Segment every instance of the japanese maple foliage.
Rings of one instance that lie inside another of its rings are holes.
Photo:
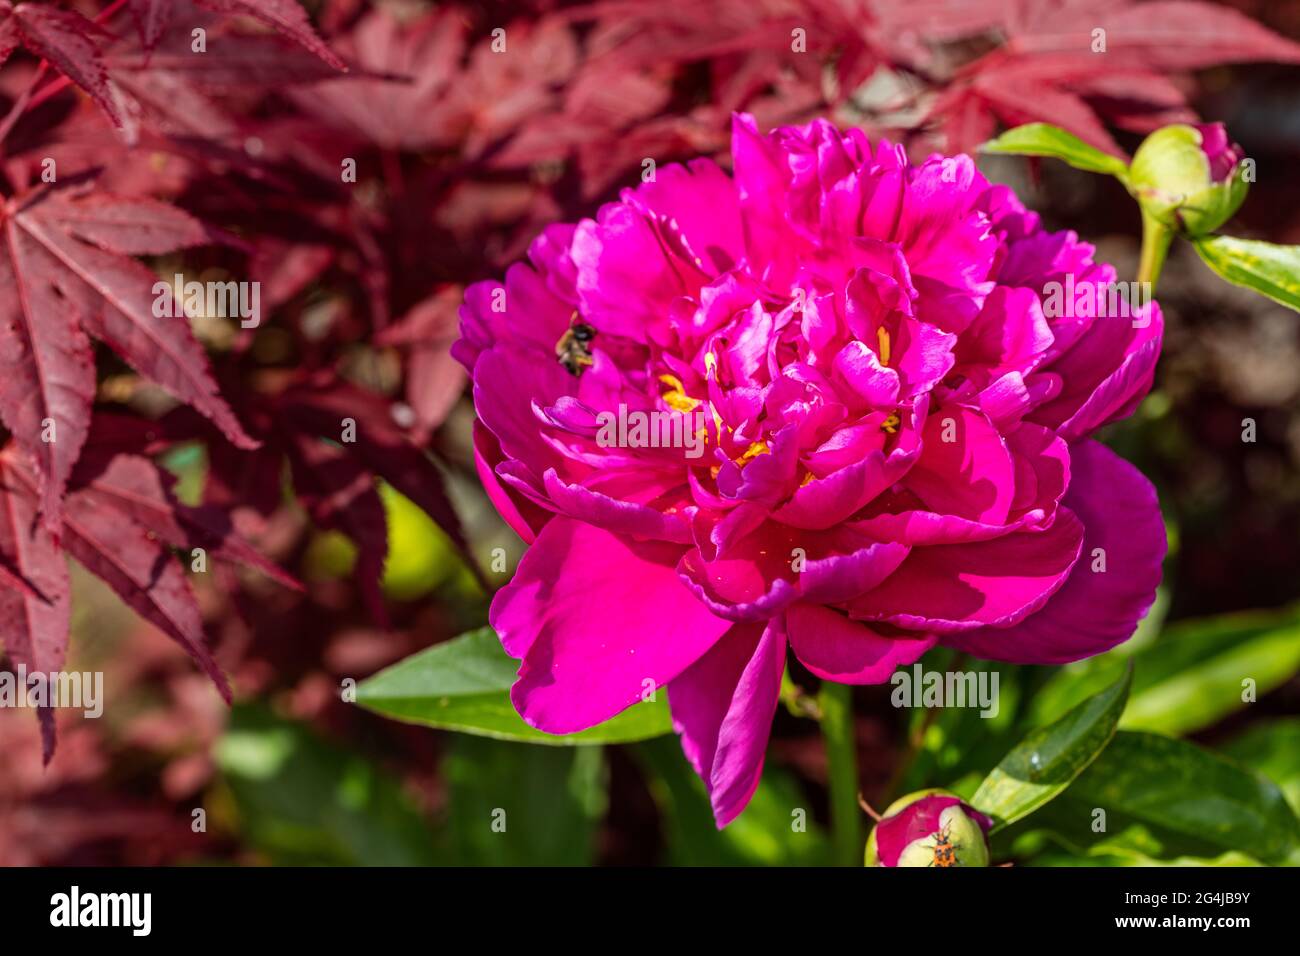
[[[469,549],[445,490],[439,426],[464,391],[465,375],[447,355],[464,287],[515,260],[546,223],[579,218],[654,161],[725,152],[731,112],[747,110],[765,127],[823,116],[923,150],[969,150],[1004,124],[1047,118],[1102,148],[1119,151],[1114,135],[1188,117],[1185,71],[1241,60],[1297,61],[1300,48],[1227,7],[1188,0],[758,0],[676,5],[647,0],[579,4],[436,5],[415,0],[68,0],[0,3],[0,506],[0,641],[12,663],[56,671],[66,655],[70,611],[69,555],[107,583],[139,614],[184,647],[227,696],[183,562],[193,549],[256,568],[293,590],[299,583],[250,544],[289,512],[343,532],[356,544],[355,589],[374,621],[389,617],[380,583],[388,547],[380,478],[425,510],[464,553]],[[260,283],[264,315],[253,328],[210,315],[194,321],[155,314],[154,282],[178,273]],[[179,441],[202,447],[207,468],[201,506],[182,505],[158,459]],[[46,759],[54,748],[53,718],[42,713]],[[303,548],[281,543],[277,553],[295,559]],[[1094,52],[1096,29],[1105,30],[1106,53]],[[342,439],[345,418],[355,425],[355,442]]]

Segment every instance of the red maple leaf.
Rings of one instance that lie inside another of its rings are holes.
[[[292,39],[337,70],[347,69],[344,64],[317,35],[306,12],[296,0],[196,0],[198,6],[218,13],[244,15],[253,18]],[[131,11],[137,23],[142,43],[146,49],[152,49],[166,32],[175,14],[178,0],[129,0]]]
[[[1181,93],[1163,74],[1246,61],[1300,62],[1300,47],[1234,10],[1196,0],[1165,0],[1136,4],[1118,0],[1099,5],[1092,2],[1039,0],[1023,7],[1005,6],[995,20],[1008,37],[1001,47],[964,67],[935,103],[929,115],[945,124],[951,149],[971,149],[991,132],[994,117],[1008,125],[1041,120],[1060,125],[1101,149],[1124,155],[1105,127],[1107,118],[1142,131],[1165,122],[1192,118]],[[957,0],[938,0],[930,8],[954,6]]]
[[[107,77],[101,55],[101,44],[112,36],[103,29],[75,11],[58,9],[42,3],[13,3],[9,0],[0,0],[0,65],[20,45],[57,68],[67,79],[84,89],[116,124],[120,125],[121,118],[108,88]]]
[[[43,521],[57,534],[62,493],[85,438],[96,383],[90,338],[105,342],[135,369],[211,419],[233,443],[246,448],[256,447],[219,394],[210,374],[205,353],[191,333],[187,319],[155,315],[157,276],[130,256],[159,254],[209,243],[213,236],[202,223],[178,209],[154,200],[40,187],[11,198],[0,210],[0,283],[15,293],[0,303],[0,417],[38,468]]]
[[[472,573],[483,580],[446,491],[444,477],[431,457],[413,444],[393,417],[388,401],[325,372],[272,394],[259,393],[245,412],[263,446],[250,456],[216,440],[209,444],[209,470],[204,500],[223,509],[246,506],[267,517],[281,506],[284,461],[288,460],[294,493],[318,526],[343,532],[359,549],[354,576],[369,613],[383,627],[388,620],[380,583],[388,550],[386,515],[375,480],[378,475],[429,515],[460,551]],[[211,428],[184,410],[168,416],[168,432],[174,439],[204,437]]]
[[[102,439],[78,467],[66,499],[60,537],[56,539],[36,517],[39,481],[12,444],[0,452],[0,557],[23,578],[23,589],[0,588],[0,612],[6,621],[6,648],[11,658],[33,673],[52,674],[61,668],[66,652],[69,622],[69,586],[65,553],[109,585],[127,605],[182,646],[212,679],[228,703],[232,693],[207,644],[198,607],[182,568],[168,549],[205,549],[215,556],[246,563],[290,587],[300,588],[297,581],[270,563],[234,532],[228,518],[216,509],[185,507],[172,493],[173,480],[147,458],[129,453],[112,453]],[[56,741],[52,714],[46,708],[40,713],[47,763]]]

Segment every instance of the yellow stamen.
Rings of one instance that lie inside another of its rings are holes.
[[[883,326],[879,326],[877,331],[878,345],[878,357],[881,365],[888,366],[890,361],[891,353],[891,340],[888,332]]]
[[[890,434],[895,434],[899,425],[901,420],[897,412],[892,412],[881,424],[881,429]]]
[[[747,463],[757,457],[763,454],[771,454],[771,449],[765,441],[756,441],[751,443],[742,455],[737,460],[737,464],[742,467]]]
[[[701,404],[700,400],[692,398],[685,393],[684,385],[677,376],[670,374],[659,375],[659,382],[669,386],[669,390],[662,395],[663,400],[672,408],[684,413],[692,411]]]
[[[710,409],[716,432],[720,438],[724,427],[723,420],[715,405],[710,402]]]

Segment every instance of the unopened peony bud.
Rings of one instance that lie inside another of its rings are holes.
[[[1135,154],[1129,174],[1129,188],[1146,213],[1164,225],[1191,237],[1202,236],[1218,228],[1234,214],[1244,200],[1249,187],[1243,175],[1244,154],[1240,146],[1230,141],[1222,123],[1194,125],[1177,124],[1161,128],[1147,137]]]
[[[867,843],[865,864],[869,866],[903,867],[924,866],[989,866],[989,853],[986,835],[994,821],[945,791],[927,790],[908,795],[890,806],[872,832]]]

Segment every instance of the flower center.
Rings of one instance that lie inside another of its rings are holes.
[[[693,398],[686,394],[685,387],[680,378],[670,373],[658,376],[659,381],[669,387],[667,391],[662,394],[662,398],[671,408],[684,413],[692,411],[701,404],[701,400]]]

